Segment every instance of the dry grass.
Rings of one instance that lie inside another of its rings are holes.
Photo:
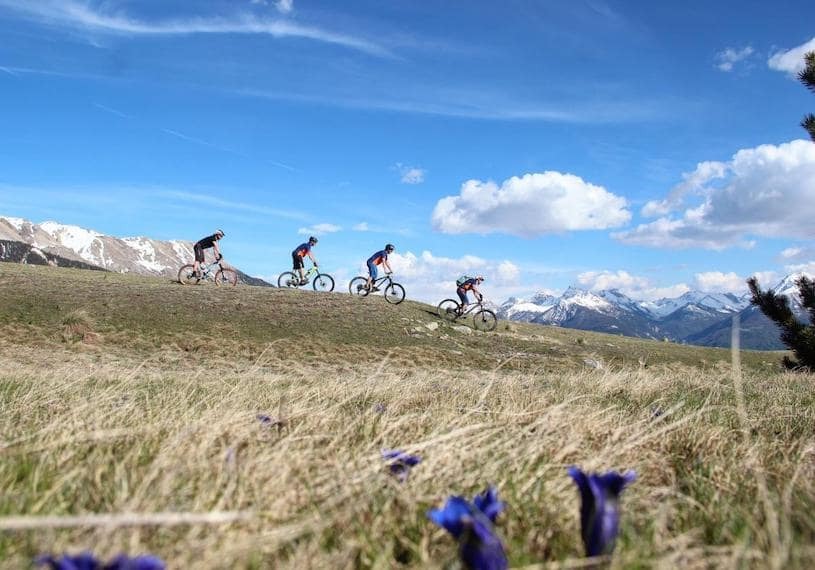
[[[498,524],[514,567],[576,566],[580,564],[577,493],[564,471],[572,463],[588,469],[635,469],[641,478],[623,496],[624,520],[613,567],[710,568],[808,568],[815,565],[815,424],[814,377],[745,372],[739,399],[728,367],[701,370],[685,366],[519,373],[500,368],[482,371],[413,366],[385,359],[373,364],[351,364],[353,357],[327,366],[318,359],[286,360],[274,343],[258,354],[217,357],[167,345],[141,360],[134,353],[16,345],[0,359],[0,567],[23,568],[37,552],[91,549],[100,554],[154,552],[170,562],[170,568],[443,568],[456,557],[451,539],[427,521],[424,513],[451,493],[474,494],[492,482],[510,506]],[[380,449],[402,448],[425,458],[404,486],[385,475]],[[255,418],[260,412],[275,417],[276,426],[264,426]]]

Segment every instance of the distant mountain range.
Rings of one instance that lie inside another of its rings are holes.
[[[591,291],[570,287],[561,296],[539,293],[528,299],[510,298],[499,307],[498,314],[499,318],[601,332],[706,346],[730,347],[732,319],[737,313],[740,317],[741,343],[742,348],[767,350],[786,348],[780,341],[778,327],[750,303],[745,284],[745,295],[739,296],[729,293],[709,293],[698,291],[690,291],[676,298],[665,298],[655,301],[642,301],[634,300],[617,290]],[[801,274],[791,274],[774,286],[773,290],[790,298],[792,307],[801,320],[808,323],[806,313],[801,304],[794,281]]]
[[[19,218],[0,216],[0,261],[41,264],[98,269],[116,272],[165,277],[175,279],[180,267],[193,261],[193,242],[177,240],[163,241],[142,237],[117,238],[76,226],[49,221],[38,224]],[[240,281],[248,284],[270,286],[267,282],[238,271]]]

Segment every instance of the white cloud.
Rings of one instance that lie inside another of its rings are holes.
[[[322,223],[311,226],[298,229],[297,233],[301,235],[319,235],[338,232],[342,230],[342,227],[331,223]]]
[[[815,51],[815,37],[805,43],[786,51],[779,51],[768,59],[768,66],[772,69],[779,71],[785,72],[791,75],[795,75],[805,68],[804,56],[807,52]]]
[[[633,299],[650,301],[655,299],[678,297],[691,289],[683,283],[666,286],[656,286],[650,279],[640,276],[633,275],[624,270],[613,271],[604,270],[600,271],[590,271],[579,274],[576,282],[583,288],[594,291],[616,289]]]
[[[773,287],[778,284],[781,278],[777,272],[773,271],[764,271],[762,272],[756,272],[750,275],[756,277],[763,288],[769,287]],[[794,272],[794,270],[790,270],[787,272]]]
[[[121,10],[105,10],[104,6],[97,8],[75,0],[46,0],[35,2],[16,0],[0,0],[0,7],[5,7],[31,19],[51,25],[60,25],[76,29],[101,33],[132,35],[155,35],[232,34],[269,35],[276,38],[295,37],[333,44],[383,57],[392,57],[391,53],[382,46],[364,39],[311,26],[301,25],[291,21],[260,18],[248,12],[227,16],[200,17],[152,22],[131,17]],[[279,10],[292,5],[291,1],[281,0],[275,3]]]
[[[366,232],[370,230],[369,226],[367,222],[362,222],[355,225],[351,228],[355,231],[362,232]]]
[[[650,201],[643,207],[641,212],[643,216],[652,217],[668,214],[673,209],[682,204],[686,195],[698,193],[704,189],[706,184],[713,180],[725,178],[726,172],[726,163],[708,161],[698,164],[695,172],[683,174],[683,182],[677,185],[664,200]]]
[[[717,68],[722,71],[729,72],[733,70],[734,65],[750,57],[755,52],[751,46],[747,46],[740,49],[728,48],[716,54],[715,59],[717,63]]]
[[[695,274],[696,289],[706,292],[719,292],[744,293],[746,288],[746,278],[740,276],[733,272],[726,273],[714,271]]]
[[[453,234],[468,233],[480,233],[485,234],[499,232],[525,237],[534,237],[544,234],[568,231],[602,229],[623,225],[630,220],[631,214],[626,208],[626,200],[609,192],[604,188],[587,182],[578,176],[551,171],[509,178],[500,187],[492,181],[469,180],[463,184],[459,196],[447,196],[437,203],[432,215],[432,223],[435,230]]]
[[[766,145],[738,151],[728,163],[701,163],[695,172],[685,176],[686,182],[694,178],[693,192],[674,189],[665,200],[649,203],[645,209],[649,213],[663,212],[668,214],[648,224],[642,224],[634,229],[611,234],[624,243],[664,248],[684,248],[695,247],[720,250],[736,245],[750,248],[756,243],[747,236],[806,238],[815,237],[815,226],[811,223],[815,214],[815,146],[809,141],[797,140],[779,145]]]
[[[455,280],[462,275],[481,275],[485,277],[485,281],[480,288],[487,298],[494,302],[500,302],[517,290],[520,280],[520,268],[509,260],[488,260],[468,254],[458,258],[441,257],[433,255],[430,251],[424,251],[419,255],[409,252],[402,254],[395,252],[390,255],[390,262],[394,270],[394,279],[405,287],[410,298],[436,303],[445,298],[456,296]],[[365,271],[361,265],[360,271]]]
[[[423,183],[425,179],[426,170],[421,168],[404,165],[398,162],[395,167],[399,171],[401,183],[413,185]]]
[[[284,14],[287,14],[293,11],[293,0],[278,0],[275,4],[278,11]]]

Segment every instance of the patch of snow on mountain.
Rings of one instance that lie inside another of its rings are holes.
[[[97,239],[104,235],[75,226],[61,224],[51,221],[46,221],[39,225],[42,230],[56,240],[63,246],[73,251],[85,259],[92,263],[105,265],[104,260],[101,255],[94,253],[92,249],[96,242],[101,248],[101,240]]]
[[[565,306],[576,305],[595,310],[601,311],[611,309],[612,305],[606,300],[590,292],[570,287],[560,299],[560,304]]]
[[[122,241],[132,249],[136,250],[139,257],[137,263],[148,270],[160,273],[168,268],[157,261],[155,248],[148,239],[141,237],[135,238],[123,238]]]
[[[2,218],[15,228],[17,231],[21,231],[26,223],[30,223],[25,220],[21,218],[3,216]]]
[[[551,309],[552,305],[539,305],[534,303],[522,301],[513,305],[507,314],[512,314],[520,312],[532,312],[543,313]]]
[[[193,254],[192,249],[187,243],[180,241],[176,240],[172,240],[170,243],[180,262],[186,263],[193,258]]]

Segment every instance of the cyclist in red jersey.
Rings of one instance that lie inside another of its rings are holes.
[[[305,278],[304,267],[304,258],[308,256],[316,268],[318,264],[311,250],[318,242],[318,238],[311,236],[308,241],[300,245],[292,252],[293,270],[298,272],[300,277],[300,284],[304,286],[307,282]]]
[[[467,308],[469,303],[468,296],[468,291],[473,291],[479,302],[482,301],[483,297],[477,287],[479,285],[484,281],[484,277],[480,275],[476,277],[468,279],[462,283],[457,288],[457,293],[461,301],[461,305],[459,309],[460,313],[463,313]]]

